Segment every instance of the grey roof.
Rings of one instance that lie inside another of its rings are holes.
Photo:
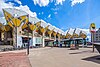
[[[47,24],[44,20],[41,20],[41,27],[45,28],[46,27],[48,26],[48,22]]]
[[[61,34],[62,34],[62,30],[58,28],[58,33]]]
[[[53,30],[54,29],[54,25],[53,27],[50,23],[48,23],[49,27],[48,28],[49,30]]]
[[[70,35],[73,35],[74,31],[74,29],[70,28],[68,32]]]
[[[33,17],[29,16],[29,22],[33,23],[34,24],[40,21],[41,20],[36,17]]]
[[[68,30],[66,30],[65,32],[67,35],[68,31]]]
[[[78,28],[76,28],[74,33],[78,35],[80,34],[81,30]]]
[[[58,32],[58,28],[54,26],[54,32]]]
[[[86,32],[82,30],[81,33],[86,34],[84,35],[88,34]]]
[[[63,30],[62,35],[66,35],[66,31],[65,33]]]
[[[14,8],[4,8],[3,10],[7,11],[8,12],[13,16],[15,17],[19,17],[25,15],[29,15],[27,13],[21,10]]]
[[[6,22],[5,17],[0,17],[0,23],[3,23],[1,24],[6,25]]]

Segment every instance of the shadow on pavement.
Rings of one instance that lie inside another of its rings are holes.
[[[96,55],[98,56],[95,56],[84,58],[82,60],[95,62],[96,63],[100,64],[100,55]]]
[[[89,53],[94,53],[91,51],[81,51],[83,52],[79,52],[69,53],[70,54],[78,54]]]

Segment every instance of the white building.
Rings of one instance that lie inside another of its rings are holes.
[[[94,34],[94,42],[100,42],[100,27]],[[91,38],[92,38],[92,37],[91,36]]]

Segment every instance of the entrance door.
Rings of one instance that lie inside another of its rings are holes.
[[[30,45],[30,38],[26,37],[22,37],[22,41],[23,47],[25,47],[26,48],[28,44],[29,41],[29,47]]]

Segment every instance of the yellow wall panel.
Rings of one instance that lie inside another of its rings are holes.
[[[8,22],[9,20],[9,19],[6,15],[5,18]]]
[[[88,37],[86,35],[82,33],[80,36],[80,37],[84,38]]]
[[[4,12],[6,17],[7,15],[9,19],[10,18],[13,16],[11,14],[5,11]]]
[[[15,18],[13,18],[12,21],[14,26],[20,26],[21,22],[19,19]]]
[[[28,17],[27,19],[26,17],[25,23],[28,23],[29,21]]]
[[[56,36],[56,32],[53,32],[53,35]]]
[[[53,31],[48,31],[48,34],[51,34],[52,32]]]
[[[18,24],[15,26],[20,26],[21,24],[21,20],[17,19],[16,18],[16,22],[14,22]]]
[[[66,34],[66,38],[71,38],[71,35],[70,34]]]
[[[60,36],[60,34],[57,34],[57,36]]]
[[[7,25],[5,27],[6,31],[10,31],[11,27]]]
[[[8,25],[13,28],[13,26],[11,22],[8,22]]]
[[[36,32],[40,31],[39,30],[39,28],[36,28]]]
[[[21,18],[20,16],[21,20],[25,20],[26,18],[26,16],[21,16]]]
[[[15,27],[17,25],[16,22],[16,18],[14,18],[13,17],[12,22]]]
[[[40,22],[37,22],[36,25],[38,28],[40,26]]]
[[[29,26],[32,31],[35,30],[36,26],[32,24],[30,25]]]
[[[45,30],[44,28],[43,28],[40,29],[43,34]]]
[[[22,27],[23,30],[25,28],[28,27],[27,24],[24,24]]]
[[[0,23],[0,26],[2,26],[2,23]]]

